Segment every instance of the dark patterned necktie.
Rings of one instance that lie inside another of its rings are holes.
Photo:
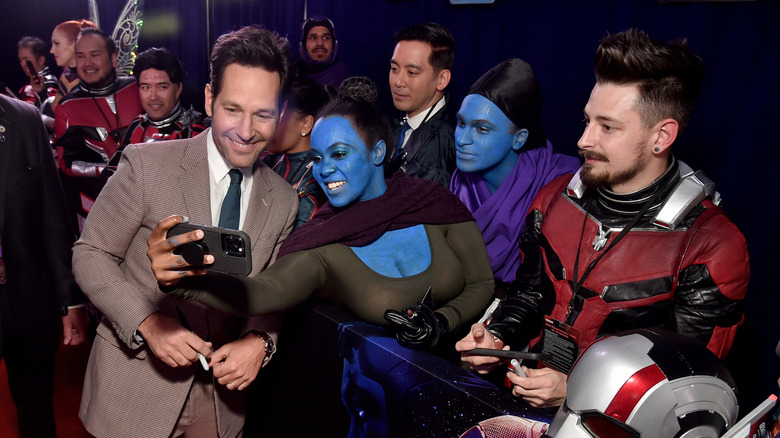
[[[240,211],[241,188],[240,186],[243,176],[240,170],[236,169],[229,170],[230,184],[227,193],[223,201],[221,208],[219,222],[219,227],[234,229],[239,229]]]
[[[399,136],[396,148],[393,155],[395,157],[399,155],[403,146],[406,133],[411,128],[407,121],[404,122],[401,127]]]

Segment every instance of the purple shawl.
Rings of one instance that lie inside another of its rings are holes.
[[[546,146],[521,152],[512,173],[506,178],[495,193],[491,194],[486,184],[477,172],[462,172],[456,169],[450,183],[450,190],[458,196],[473,214],[484,238],[495,277],[506,282],[513,281],[521,260],[519,243],[527,212],[533,199],[541,187],[557,177],[577,170],[580,165],[577,158],[552,152],[552,145],[548,140]]]
[[[429,180],[413,178],[398,172],[387,183],[387,191],[379,197],[366,201],[356,202],[342,208],[335,208],[328,201],[321,207],[313,218],[296,229],[282,244],[278,257],[297,251],[309,249],[333,243],[342,243],[348,246],[363,246],[374,241],[387,231],[405,228],[421,224],[451,224],[475,220],[468,209],[448,190],[440,184]]]

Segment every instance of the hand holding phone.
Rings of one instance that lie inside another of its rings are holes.
[[[517,375],[521,377],[527,377],[527,375],[522,369],[521,361],[517,359],[512,359],[510,362],[513,372]]]
[[[40,75],[39,75],[37,70],[30,60],[26,60],[26,65],[29,75],[31,78],[31,84],[34,85],[38,85],[42,83],[42,81]]]
[[[200,266],[210,271],[242,276],[248,276],[252,269],[250,238],[244,231],[187,223],[179,223],[170,229],[167,234],[167,238],[198,229],[204,231],[204,237],[200,240],[183,244],[174,250],[174,254],[180,254],[189,265]],[[207,254],[211,254],[214,258],[214,263],[207,265],[202,265],[203,257]]]

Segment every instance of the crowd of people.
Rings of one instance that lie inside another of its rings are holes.
[[[531,65],[520,59],[503,60],[476,80],[461,103],[452,101],[447,89],[453,74],[455,38],[446,27],[429,21],[397,31],[388,74],[389,93],[401,119],[393,126],[375,103],[383,88],[366,76],[354,76],[340,56],[333,20],[316,16],[303,22],[297,63],[287,39],[261,26],[249,26],[221,35],[211,49],[204,115],[180,102],[186,71],[174,53],[164,48],[149,48],[138,54],[132,78],[118,75],[115,41],[87,19],[62,22],[51,34],[51,52],[62,71],[58,81],[46,63],[46,44],[38,37],[23,37],[18,44],[19,63],[29,80],[15,98],[0,96],[0,141],[9,145],[7,181],[0,182],[2,210],[16,212],[0,219],[0,355],[6,362],[22,436],[55,436],[51,392],[55,353],[61,331],[66,345],[92,341],[79,416],[92,436],[137,436],[140,417],[147,436],[240,436],[250,410],[245,391],[274,356],[284,313],[311,298],[338,303],[362,320],[385,328],[403,347],[437,352],[447,347],[478,374],[505,373],[512,393],[533,407],[559,407],[567,395],[566,377],[581,354],[598,339],[633,328],[665,328],[695,340],[724,359],[743,320],[742,305],[749,277],[749,257],[743,235],[719,208],[714,183],[674,157],[672,147],[687,125],[704,75],[701,61],[683,41],[662,42],[635,28],[603,38],[594,59],[595,85],[584,107],[585,127],[577,146],[583,160],[555,152],[543,129],[541,88]],[[214,253],[185,258],[181,249],[205,237],[202,229],[168,237],[170,229],[182,222],[242,230],[248,239],[252,273],[244,277],[210,271]],[[507,359],[471,349],[539,351],[546,359],[507,370]],[[19,288],[35,290],[35,307],[13,301]],[[33,262],[30,247],[46,248],[46,263]],[[41,351],[23,348],[32,332]],[[36,307],[35,327],[22,309]],[[19,241],[21,235],[39,238],[40,244]],[[86,307],[96,320],[90,333]]]

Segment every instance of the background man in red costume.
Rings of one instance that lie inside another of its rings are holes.
[[[712,183],[700,172],[694,172],[671,154],[671,147],[686,126],[704,74],[701,60],[681,41],[666,43],[651,38],[642,31],[630,30],[603,38],[594,59],[596,82],[584,111],[586,128],[577,145],[586,162],[574,176],[561,176],[540,190],[527,215],[525,235],[521,242],[523,261],[506,299],[486,327],[474,325],[470,334],[458,343],[457,350],[464,352],[476,347],[521,349],[526,345],[552,355],[539,370],[522,367],[527,377],[508,373],[515,394],[534,406],[559,406],[566,395],[566,376],[578,354],[600,337],[630,328],[665,327],[697,340],[723,359],[727,355],[743,316],[742,304],[749,277],[749,259],[744,236],[716,205],[719,197]],[[499,364],[498,358],[463,354],[463,359],[482,374]]]
[[[185,72],[178,58],[167,49],[154,47],[141,52],[136,59],[133,71],[138,87],[144,113],[135,119],[126,133],[123,145],[154,141],[194,137],[205,129],[202,114],[192,109],[185,110],[179,99],[182,91]],[[117,157],[113,160],[118,163]]]
[[[54,131],[54,115],[51,104],[57,93],[57,78],[52,75],[46,61],[46,43],[38,37],[30,36],[23,36],[18,43],[18,58],[20,66],[30,81],[19,90],[18,98],[33,105],[41,111],[41,115],[50,137]]]
[[[127,128],[134,118],[143,111],[135,79],[130,77],[118,77],[116,73],[117,58],[114,40],[103,31],[93,28],[81,29],[76,45],[77,70],[80,80],[79,85],[60,101],[55,110],[55,133],[57,140],[58,164],[63,175],[63,183],[70,207],[77,216],[80,231],[87,214],[104,184],[101,174],[117,151]]]
[[[57,78],[52,75],[46,61],[46,57],[47,51],[45,42],[39,38],[31,36],[23,36],[18,43],[18,57],[20,66],[29,79],[29,83],[24,85],[19,92],[19,98],[42,109],[48,98],[56,95],[57,89]],[[28,60],[32,65],[35,71],[29,71],[27,64]],[[52,114],[47,114],[50,118]]]
[[[121,157],[122,150],[128,145],[133,144],[194,137],[206,129],[203,119],[203,115],[192,108],[185,110],[180,101],[185,73],[180,61],[168,49],[155,47],[146,50],[138,55],[135,61],[133,72],[139,91],[139,95],[144,112],[134,119],[127,129],[120,147],[101,174],[101,179],[105,180],[115,172]]]

